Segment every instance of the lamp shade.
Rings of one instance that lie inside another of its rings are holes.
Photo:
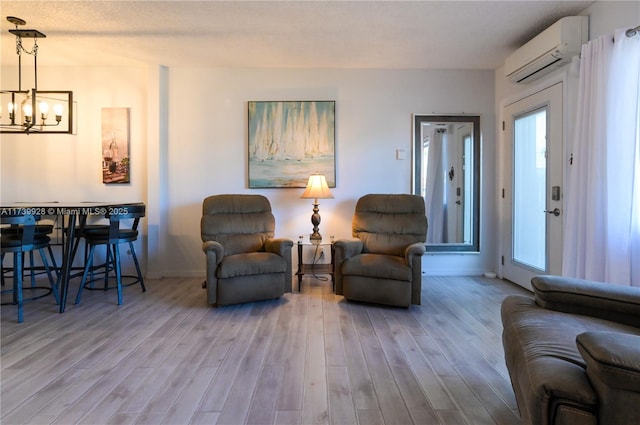
[[[304,192],[301,196],[301,198],[306,199],[330,199],[334,198],[329,189],[325,176],[321,174],[311,174],[309,178],[307,186]]]

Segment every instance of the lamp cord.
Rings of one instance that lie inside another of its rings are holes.
[[[320,244],[317,244],[315,247],[314,258],[313,263],[314,269],[313,274],[312,274],[314,278],[323,281],[327,281],[329,277],[324,276],[320,276],[316,275],[315,270],[315,265],[319,264],[318,262],[320,258],[318,254],[319,254]]]

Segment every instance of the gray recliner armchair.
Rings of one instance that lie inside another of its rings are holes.
[[[286,292],[291,292],[292,279],[291,251],[293,243],[290,239],[274,238],[275,228],[275,220],[268,199],[261,195],[228,194],[211,196],[204,199],[201,226],[202,248],[206,256],[206,284],[208,304],[224,305],[278,298]]]
[[[336,294],[343,295],[346,299],[387,305],[408,307],[412,304],[420,305],[421,301],[421,279],[422,271],[421,258],[425,251],[427,224],[424,201],[421,196],[404,194],[370,194],[362,197],[357,202],[352,223],[352,240],[339,240],[335,242],[335,276]]]

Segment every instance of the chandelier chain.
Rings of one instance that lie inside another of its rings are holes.
[[[37,56],[38,49],[37,38],[34,38],[34,43],[32,49],[28,52],[23,46],[22,41],[22,37],[18,36],[16,36],[16,52],[19,56],[23,52],[29,55],[36,56]]]

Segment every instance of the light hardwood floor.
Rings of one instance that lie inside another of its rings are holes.
[[[115,292],[86,291],[80,306],[69,305],[65,314],[58,314],[51,297],[25,304],[25,323],[17,325],[15,306],[3,306],[1,314],[1,424],[357,424],[519,424],[519,416],[503,358],[499,306],[505,295],[527,292],[505,281],[475,277],[423,277],[422,305],[401,309],[352,303],[332,293],[330,283],[304,278],[301,293],[291,293],[278,300],[220,308],[207,307],[200,279],[146,280],[147,292],[141,294],[138,287],[125,288],[124,305],[117,307]]]

